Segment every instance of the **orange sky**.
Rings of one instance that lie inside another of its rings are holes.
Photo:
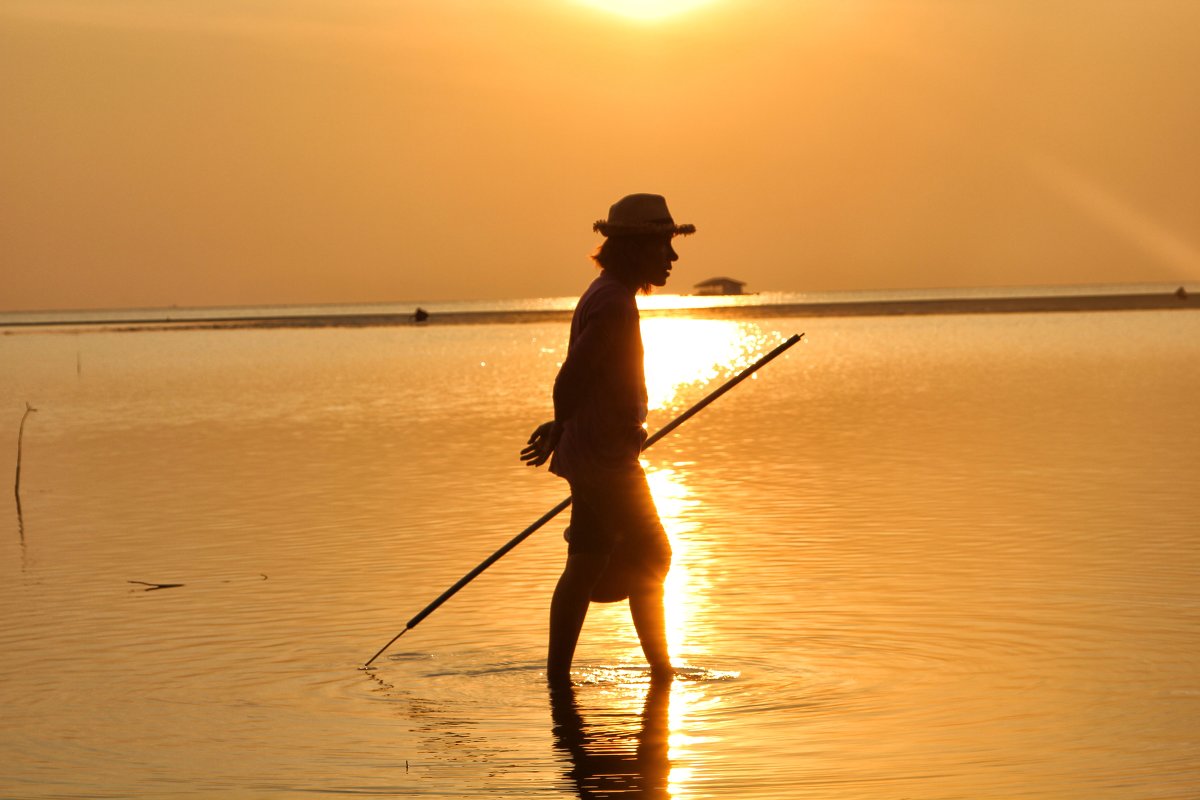
[[[571,0],[5,0],[0,9],[0,309],[412,301],[577,294],[591,277],[592,223],[624,192],[665,192],[678,220],[696,223],[700,233],[682,242],[675,292],[716,274],[741,278],[757,291],[1141,282],[1200,282],[1200,3],[1187,0],[717,0],[657,22],[636,21]]]

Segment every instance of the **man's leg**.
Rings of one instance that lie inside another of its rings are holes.
[[[570,683],[570,669],[574,653],[590,601],[591,592],[607,561],[605,556],[586,553],[569,554],[566,565],[557,585],[551,601],[547,676],[549,683]]]
[[[673,674],[668,648],[665,626],[664,597],[663,585],[661,581],[650,579],[637,582],[629,598],[631,616],[640,641],[643,652],[655,675],[665,676]]]
[[[655,676],[664,677],[673,674],[665,628],[664,583],[671,564],[671,546],[658,514],[644,471],[640,467],[630,474],[620,509],[625,514],[624,537],[613,557],[627,564],[626,585],[629,591],[630,612],[644,654]]]

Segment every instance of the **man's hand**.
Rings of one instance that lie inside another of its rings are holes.
[[[529,438],[527,446],[521,451],[520,458],[529,466],[537,467],[545,463],[550,457],[557,445],[562,434],[562,425],[557,420],[544,423],[536,428]]]

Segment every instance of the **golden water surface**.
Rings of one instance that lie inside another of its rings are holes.
[[[649,318],[643,322],[653,430],[795,331],[806,340],[643,455],[676,555],[667,590],[670,639],[680,678],[651,687],[624,605],[595,607],[582,634],[574,696],[550,699],[542,677],[547,605],[565,550],[559,517],[402,638],[367,672],[358,667],[442,590],[566,495],[564,483],[516,459],[532,427],[550,416],[549,388],[565,348],[565,324],[501,324],[355,329],[38,333],[0,335],[0,453],[13,458],[25,402],[20,505],[0,520],[0,797],[282,797],[303,796],[771,798],[1195,798],[1200,792],[1200,536],[1195,497],[1200,481],[1200,315],[1189,311],[801,320]]]

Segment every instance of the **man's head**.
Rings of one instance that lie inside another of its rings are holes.
[[[592,257],[602,268],[632,286],[648,292],[651,286],[665,286],[673,263],[679,258],[672,246],[672,238],[677,235],[688,235],[695,232],[695,225],[675,223],[662,196],[653,194],[632,194],[621,199],[610,207],[608,218],[594,223],[593,229],[607,237]]]

